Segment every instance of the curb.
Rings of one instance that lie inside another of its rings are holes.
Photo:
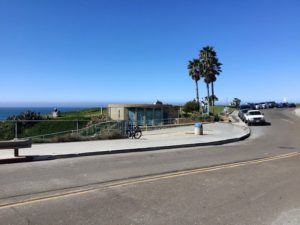
[[[179,145],[151,147],[139,148],[120,150],[110,150],[98,152],[90,152],[74,154],[69,154],[52,156],[51,155],[50,159],[59,159],[70,158],[99,155],[117,154],[128,153],[145,152],[150,151],[154,151],[170,149],[181,148],[195,147],[208,146],[220,145],[232,143],[244,140],[251,136],[251,131],[248,127],[244,127],[248,130],[246,134],[240,137],[236,138],[227,139],[218,141],[207,142],[203,143],[181,144]],[[33,161],[39,161],[38,159],[34,157]]]
[[[216,141],[200,143],[185,144],[175,145],[164,146],[150,147],[138,148],[119,150],[110,150],[98,152],[90,152],[74,154],[73,152],[72,154],[41,156],[27,156],[16,158],[15,158],[0,160],[0,164],[13,163],[25,162],[36,161],[41,161],[59,159],[72,158],[90,156],[119,154],[130,153],[144,152],[151,151],[156,151],[170,149],[186,148],[193,147],[210,146],[214,146],[232,143],[241,141],[247,139],[251,134],[251,129],[248,127],[243,127],[247,129],[247,133],[241,136],[242,137],[232,138]],[[239,126],[234,124],[233,124],[235,126]]]
[[[33,161],[33,157],[31,156],[22,156],[14,158],[0,159],[0,164],[6,164],[17,163],[28,162]]]

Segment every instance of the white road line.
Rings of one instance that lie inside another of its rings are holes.
[[[294,124],[294,122],[290,120],[286,119],[280,119],[283,121],[287,122],[291,124]]]

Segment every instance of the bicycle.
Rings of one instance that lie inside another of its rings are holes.
[[[130,137],[132,138],[139,139],[142,135],[142,131],[141,129],[138,125],[133,127],[132,126],[128,126],[127,130],[126,131],[126,135],[129,139]]]

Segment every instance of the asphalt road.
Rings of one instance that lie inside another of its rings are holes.
[[[98,156],[27,163],[0,165],[0,224],[185,224],[239,224],[269,224],[273,225],[292,224],[300,224],[300,167],[299,163],[300,135],[300,119],[294,116],[291,110],[283,109],[265,110],[265,116],[271,124],[267,126],[252,126],[252,137],[245,141],[228,145],[212,147],[166,150],[141,153],[132,153],[124,155]]]

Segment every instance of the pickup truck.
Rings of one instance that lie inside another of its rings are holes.
[[[265,122],[265,118],[263,114],[264,113],[262,113],[258,110],[250,110],[244,115],[245,117],[245,122],[249,124],[247,125],[258,124],[265,124],[266,120]]]

